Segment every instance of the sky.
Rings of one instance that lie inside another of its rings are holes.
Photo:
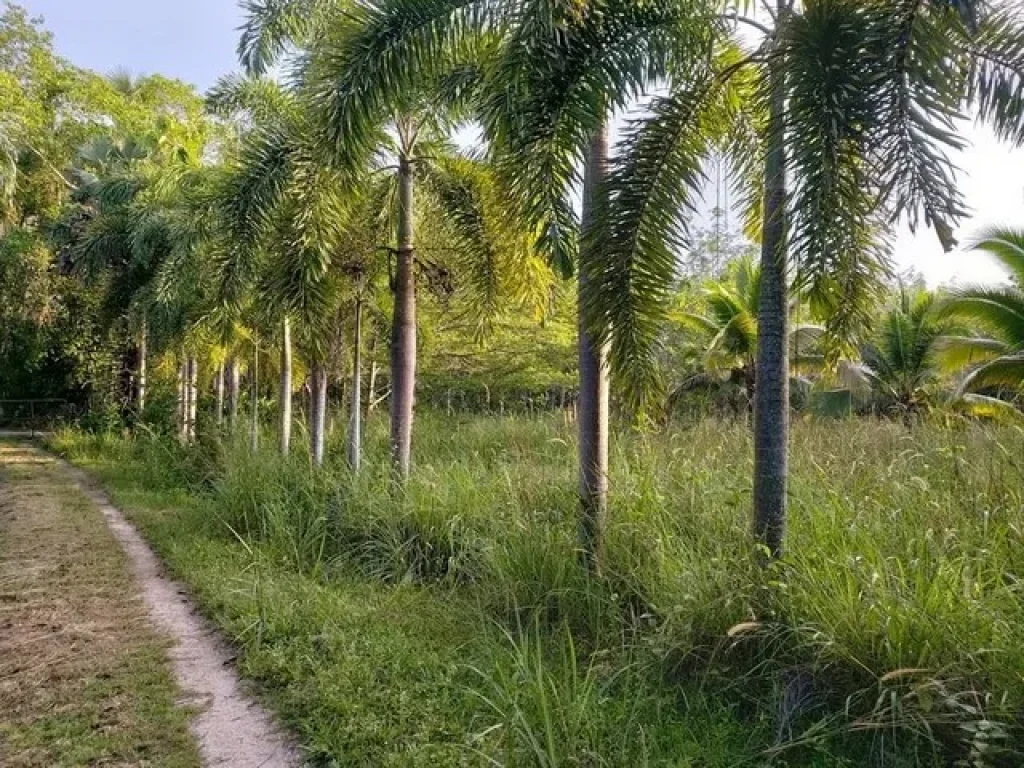
[[[80,66],[107,73],[123,68],[134,74],[158,74],[179,78],[205,91],[219,76],[237,69],[235,50],[242,13],[236,0],[19,0],[33,16],[44,16],[46,27],[53,33],[56,52]],[[986,129],[968,126],[965,132],[972,145],[957,157],[962,187],[972,214],[956,232],[961,243],[988,225],[1024,226],[1024,150],[1012,150],[996,141]],[[898,270],[914,269],[922,273],[930,285],[996,281],[1004,276],[983,254],[959,251],[944,254],[933,232],[926,230],[912,234],[903,227],[895,239],[894,256]]]

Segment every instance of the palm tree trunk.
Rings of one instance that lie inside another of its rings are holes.
[[[196,438],[196,431],[198,384],[198,362],[196,357],[193,353],[189,358],[188,363],[188,382],[187,405],[187,441],[192,444]]]
[[[578,343],[580,388],[579,435],[579,488],[581,507],[579,543],[584,562],[591,572],[599,572],[603,529],[607,511],[609,388],[605,349],[595,343],[583,324],[582,313],[578,312]],[[584,182],[581,226],[584,233],[595,224],[595,209],[600,201],[607,172],[608,156],[607,126],[602,124],[594,133],[587,152]],[[586,283],[591,255],[585,248],[580,251],[579,285],[581,292]]]
[[[781,556],[785,529],[787,482],[787,449],[789,422],[788,341],[788,295],[786,237],[786,169],[784,137],[785,79],[780,63],[777,59],[770,68],[770,111],[766,151],[764,189],[764,218],[761,257],[761,287],[758,317],[757,380],[754,397],[754,533],[774,559]],[[779,11],[777,23],[784,24],[787,0],[778,0]]]
[[[368,379],[366,411],[367,416],[371,415],[376,409],[376,385],[378,373],[378,367],[376,357],[377,335],[376,330],[372,334],[369,352],[371,361]]]
[[[237,423],[240,399],[240,369],[239,362],[236,356],[231,355],[228,371],[229,426],[233,428]]]
[[[397,478],[404,481],[410,475],[411,446],[416,370],[416,309],[414,263],[413,198],[413,166],[408,158],[402,157],[399,166],[398,197],[398,246],[390,360],[391,371],[390,436],[393,469]]]
[[[188,375],[187,366],[187,358],[182,357],[178,367],[177,380],[176,425],[180,442],[185,442],[187,434],[187,388],[186,384]]]
[[[325,449],[326,400],[327,390],[327,370],[322,362],[314,362],[311,373],[311,391],[312,399],[310,411],[311,415],[311,442],[313,463],[318,467],[324,463]]]
[[[280,454],[287,456],[290,449],[290,444],[292,421],[292,357],[290,323],[289,317],[284,317],[282,324],[280,387],[279,395],[280,415]]]
[[[136,409],[138,417],[141,418],[144,414],[146,402],[146,389],[148,342],[148,326],[145,318],[143,318],[140,330],[138,344],[138,356],[136,388]]]
[[[348,463],[354,473],[358,473],[360,467],[361,453],[362,406],[361,401],[361,361],[362,297],[357,297],[355,305],[352,374],[352,386],[350,416],[348,435]]]
[[[251,370],[250,447],[253,452],[257,452],[259,440],[259,421],[258,408],[259,392],[258,383],[259,361],[258,336],[254,333],[253,342],[253,358]]]
[[[218,366],[215,381],[216,409],[216,423],[219,429],[223,426],[224,418],[225,380],[225,363],[222,361]]]

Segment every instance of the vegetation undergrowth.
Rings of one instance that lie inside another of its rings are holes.
[[[1024,609],[1019,578],[1024,571],[1024,432],[957,421],[904,424],[872,419],[794,425],[790,528],[786,560],[765,571],[748,532],[750,437],[745,425],[714,421],[649,435],[623,433],[614,440],[611,512],[601,577],[589,577],[577,557],[573,430],[559,418],[488,418],[425,413],[417,433],[417,465],[411,481],[399,492],[387,476],[385,424],[370,422],[365,473],[353,478],[344,466],[340,434],[324,469],[313,469],[301,449],[287,462],[270,450],[250,454],[241,435],[185,447],[144,431],[131,438],[62,431],[51,446],[98,474],[208,613],[239,643],[241,671],[263,682],[271,703],[300,735],[314,763],[346,765],[734,766],[739,765],[846,766],[1019,765],[1024,697]]]

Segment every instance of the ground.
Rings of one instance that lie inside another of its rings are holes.
[[[199,753],[188,728],[188,709],[176,706],[179,693],[169,668],[166,643],[154,632],[124,555],[97,508],[77,491],[53,459],[21,443],[0,442],[0,764],[14,768],[34,766],[159,766],[163,768],[188,768],[199,765]]]

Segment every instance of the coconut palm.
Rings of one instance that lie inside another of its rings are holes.
[[[860,362],[843,364],[842,371],[847,378],[859,378],[870,388],[874,407],[882,412],[900,415],[907,420],[926,409],[937,395],[941,379],[943,351],[949,337],[950,323],[936,312],[937,302],[935,294],[925,291],[913,294],[901,289],[898,303],[884,315],[879,329],[871,340],[859,345]]]
[[[944,354],[947,363],[970,367],[960,389],[970,401],[981,402],[988,399],[977,390],[993,390],[1017,393],[1024,382],[1024,272],[1024,231],[1007,228],[992,228],[981,233],[974,241],[973,246],[995,259],[1009,272],[1011,284],[1000,286],[970,286],[955,290],[943,309],[944,314],[972,323],[991,335],[985,336],[956,336],[946,340]]]
[[[651,105],[650,115],[633,125],[611,176],[602,273],[589,286],[583,303],[593,328],[608,328],[612,370],[639,390],[650,389],[659,330],[676,270],[676,250],[688,238],[685,214],[699,187],[699,169],[707,156],[706,125],[729,120],[725,144],[746,183],[751,212],[760,219],[761,273],[755,413],[754,531],[773,556],[781,555],[785,527],[788,425],[788,311],[790,274],[819,308],[829,308],[827,327],[832,338],[849,339],[868,322],[887,263],[885,232],[896,219],[933,227],[946,248],[953,246],[952,231],[965,210],[949,154],[964,146],[953,121],[971,107],[1002,136],[1019,144],[1024,138],[1024,103],[1017,97],[1024,68],[1024,36],[1014,13],[973,3],[819,0],[799,5],[779,0],[770,27],[748,18],[746,25],[762,29],[764,40],[754,51],[741,56],[711,53]],[[745,103],[721,100],[722,90],[739,77],[758,80],[763,98]]]
[[[747,407],[751,406],[756,391],[758,322],[761,299],[761,268],[751,258],[741,257],[730,265],[723,279],[710,282],[703,291],[701,307],[694,307],[671,315],[691,331],[697,331],[705,375],[716,376],[725,371],[729,379],[741,392]],[[817,324],[794,323],[789,330],[792,353],[790,363],[794,370],[819,370],[823,362],[820,350],[823,328]],[[788,309],[791,316],[798,316],[801,308],[795,298]],[[707,381],[694,381],[683,384],[696,385]]]

